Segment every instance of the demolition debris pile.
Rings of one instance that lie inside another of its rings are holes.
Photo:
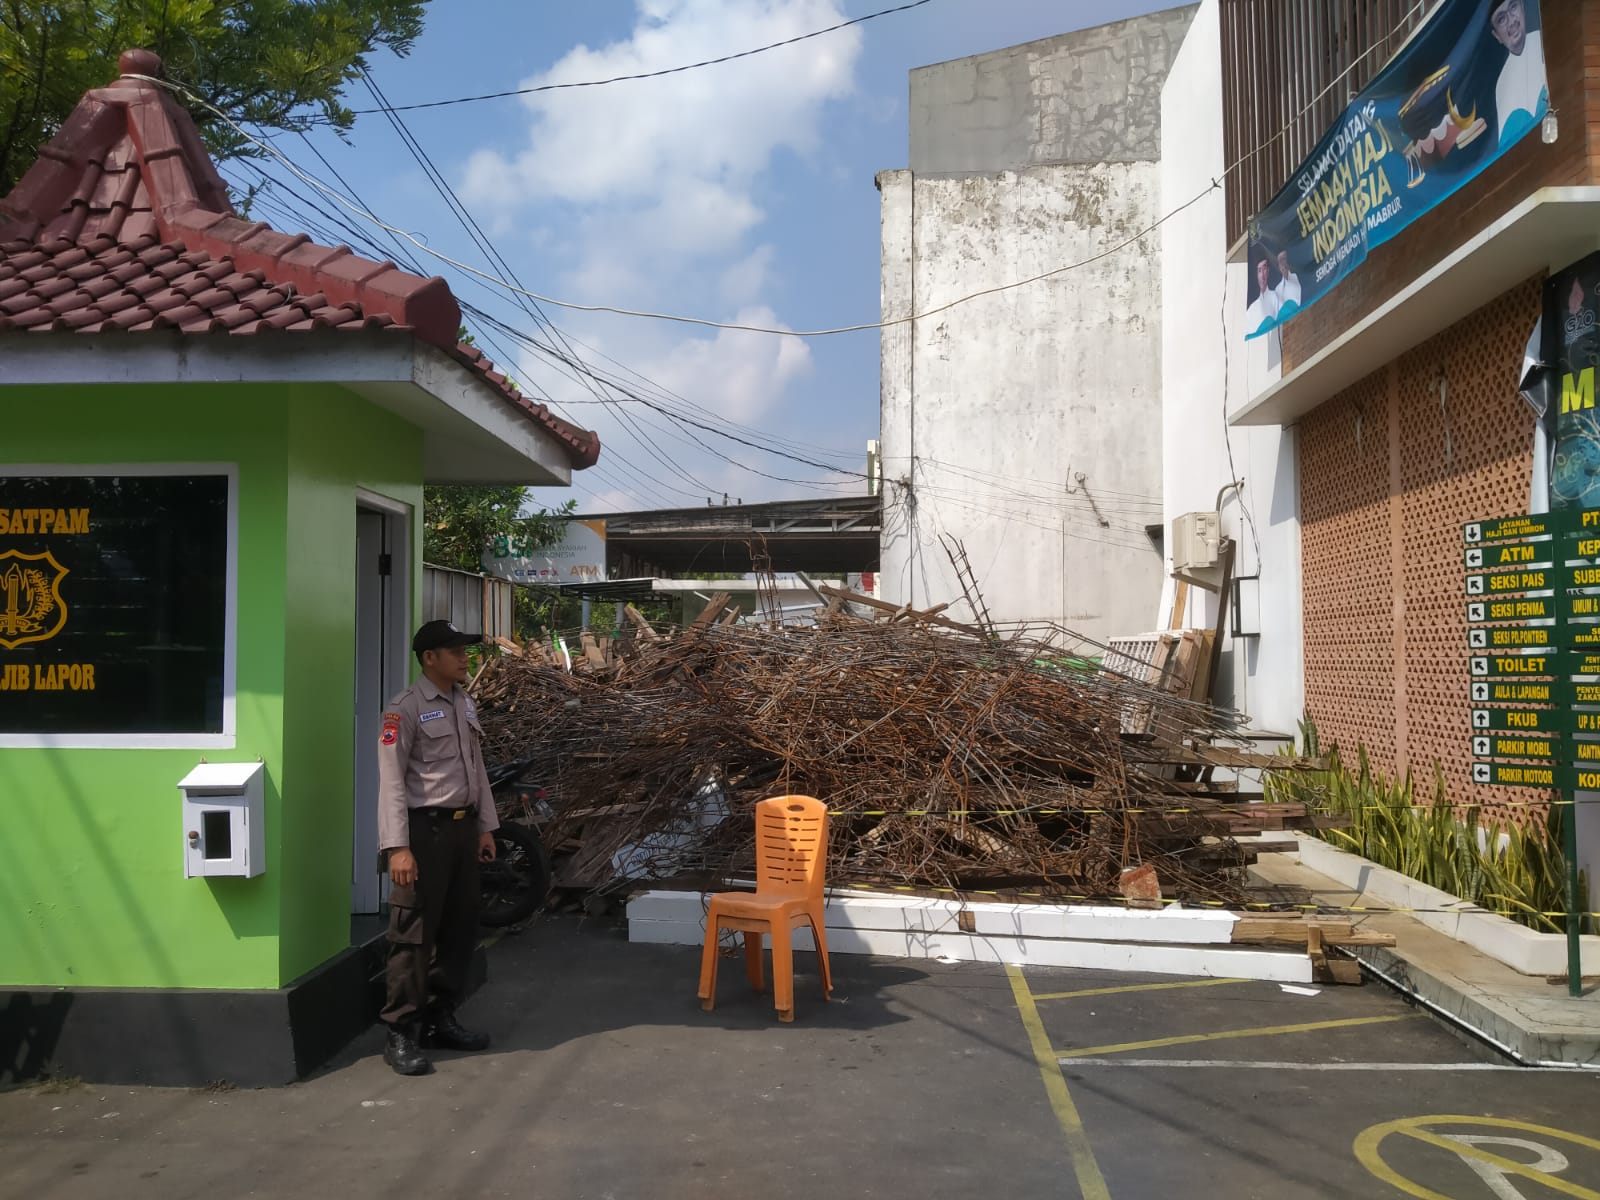
[[[555,864],[557,888],[592,889],[633,882],[749,878],[753,867],[752,804],[767,797],[798,792],[823,798],[831,808],[830,883],[1028,890],[1056,895],[1174,897],[1236,903],[1249,857],[1231,839],[1237,833],[1284,827],[1285,806],[1266,822],[1228,799],[1226,785],[1194,780],[1209,746],[1237,732],[1237,718],[1106,671],[1056,631],[1048,637],[980,633],[925,614],[894,621],[863,619],[835,605],[815,626],[801,628],[713,623],[716,612],[669,638],[640,624],[617,653],[589,654],[573,672],[551,665],[537,648],[491,659],[473,682],[490,762],[534,757],[523,779],[542,796],[540,824]],[[1131,720],[1138,728],[1166,730],[1164,737],[1124,734]]]

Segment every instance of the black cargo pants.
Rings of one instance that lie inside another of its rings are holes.
[[[480,911],[480,888],[477,852],[479,833],[475,812],[460,810],[413,809],[409,816],[410,848],[418,866],[415,885],[393,887],[390,898],[389,949],[386,971],[387,1000],[380,1018],[387,1024],[404,1027],[422,1022],[432,1010],[453,1010],[463,997],[476,944]]]

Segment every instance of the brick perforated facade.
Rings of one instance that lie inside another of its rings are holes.
[[[1321,733],[1351,751],[1362,742],[1385,772],[1411,767],[1424,779],[1439,761],[1452,794],[1471,794],[1488,805],[1507,799],[1527,804],[1527,792],[1470,785],[1470,714],[1461,527],[1468,520],[1527,512],[1534,420],[1516,390],[1525,342],[1539,313],[1541,280],[1534,277],[1319,407],[1301,423],[1300,445],[1306,703]]]
[[[1600,0],[1545,0],[1541,7],[1550,103],[1558,114],[1559,136],[1554,144],[1545,144],[1536,133],[1526,138],[1469,185],[1386,244],[1373,250],[1361,267],[1313,305],[1287,322],[1282,331],[1282,362],[1286,374],[1405,287],[1420,273],[1478,234],[1542,187],[1589,185],[1600,181]]]

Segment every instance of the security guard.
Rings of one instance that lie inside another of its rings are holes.
[[[480,1051],[489,1045],[489,1035],[465,1030],[453,1015],[464,991],[477,938],[480,900],[478,865],[495,857],[494,830],[499,826],[481,750],[481,730],[473,702],[461,685],[469,678],[468,648],[482,639],[462,632],[446,620],[426,622],[414,635],[412,649],[422,667],[422,679],[396,697],[384,714],[379,747],[379,835],[391,880],[387,1001],[380,1017],[390,1028],[383,1058],[400,1075],[420,1075],[432,1070],[423,1046]]]

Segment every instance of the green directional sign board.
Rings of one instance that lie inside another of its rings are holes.
[[[1467,620],[1471,625],[1496,622],[1551,619],[1555,615],[1556,603],[1554,597],[1526,597],[1468,601],[1467,607]],[[1595,597],[1595,613],[1600,616],[1600,597]]]
[[[1469,673],[1475,677],[1533,677],[1553,675],[1557,672],[1556,655],[1552,654],[1537,655],[1525,654],[1483,654],[1472,656],[1469,660]]]
[[[1471,722],[1474,733],[1511,733],[1527,736],[1552,735],[1571,728],[1571,715],[1555,709],[1528,709],[1473,707],[1471,714]],[[1600,718],[1599,712],[1594,717]]]
[[[1505,650],[1548,647],[1554,644],[1554,630],[1551,626],[1531,627],[1496,627],[1474,628],[1468,630],[1468,647],[1475,650]],[[1596,644],[1600,646],[1600,626],[1597,626]]]
[[[1555,787],[1555,767],[1551,765],[1474,762],[1470,770],[1473,783],[1507,786],[1550,788]]]
[[[1516,704],[1547,704],[1553,701],[1555,688],[1553,683],[1545,681],[1505,680],[1474,679],[1471,683],[1470,699],[1475,703]],[[1597,695],[1595,702],[1600,704],[1600,695]],[[1600,685],[1593,689],[1600,694]]]
[[[1557,511],[1468,522],[1463,527],[1471,734],[1470,779],[1478,785],[1547,789],[1569,803],[1582,791],[1600,791],[1600,509],[1562,509],[1557,497]],[[1593,287],[1600,276],[1600,252],[1552,275],[1545,285],[1545,345],[1554,343],[1549,315],[1560,310],[1559,298],[1578,293],[1580,274]],[[1575,914],[1581,903],[1577,858],[1579,813],[1574,805],[1564,822],[1563,842],[1567,860],[1566,907]],[[1566,923],[1569,995],[1581,996],[1580,922],[1570,917]],[[1569,355],[1557,354],[1557,371],[1575,371]]]
[[[1467,545],[1513,539],[1526,539],[1548,535],[1552,528],[1551,516],[1545,514],[1539,515],[1515,516],[1486,521],[1467,522],[1463,527],[1464,541]]]
[[[1579,741],[1575,740],[1570,743],[1570,752],[1565,757],[1583,767],[1600,767],[1600,741]]]
[[[1528,569],[1513,568],[1505,570],[1466,574],[1466,592],[1468,596],[1490,596],[1503,594],[1546,590],[1555,587],[1558,576],[1564,580],[1574,573],[1572,568],[1558,572],[1552,568]],[[1563,582],[1563,586],[1582,586]]]
[[[1550,566],[1555,558],[1556,550],[1552,542],[1540,543],[1513,543],[1483,547],[1469,547],[1462,553],[1465,567],[1468,571],[1514,567]],[[1576,557],[1576,551],[1563,551],[1564,556]]]
[[[1555,760],[1560,745],[1559,741],[1550,738],[1528,737],[1517,735],[1475,734],[1470,741],[1474,758]]]

